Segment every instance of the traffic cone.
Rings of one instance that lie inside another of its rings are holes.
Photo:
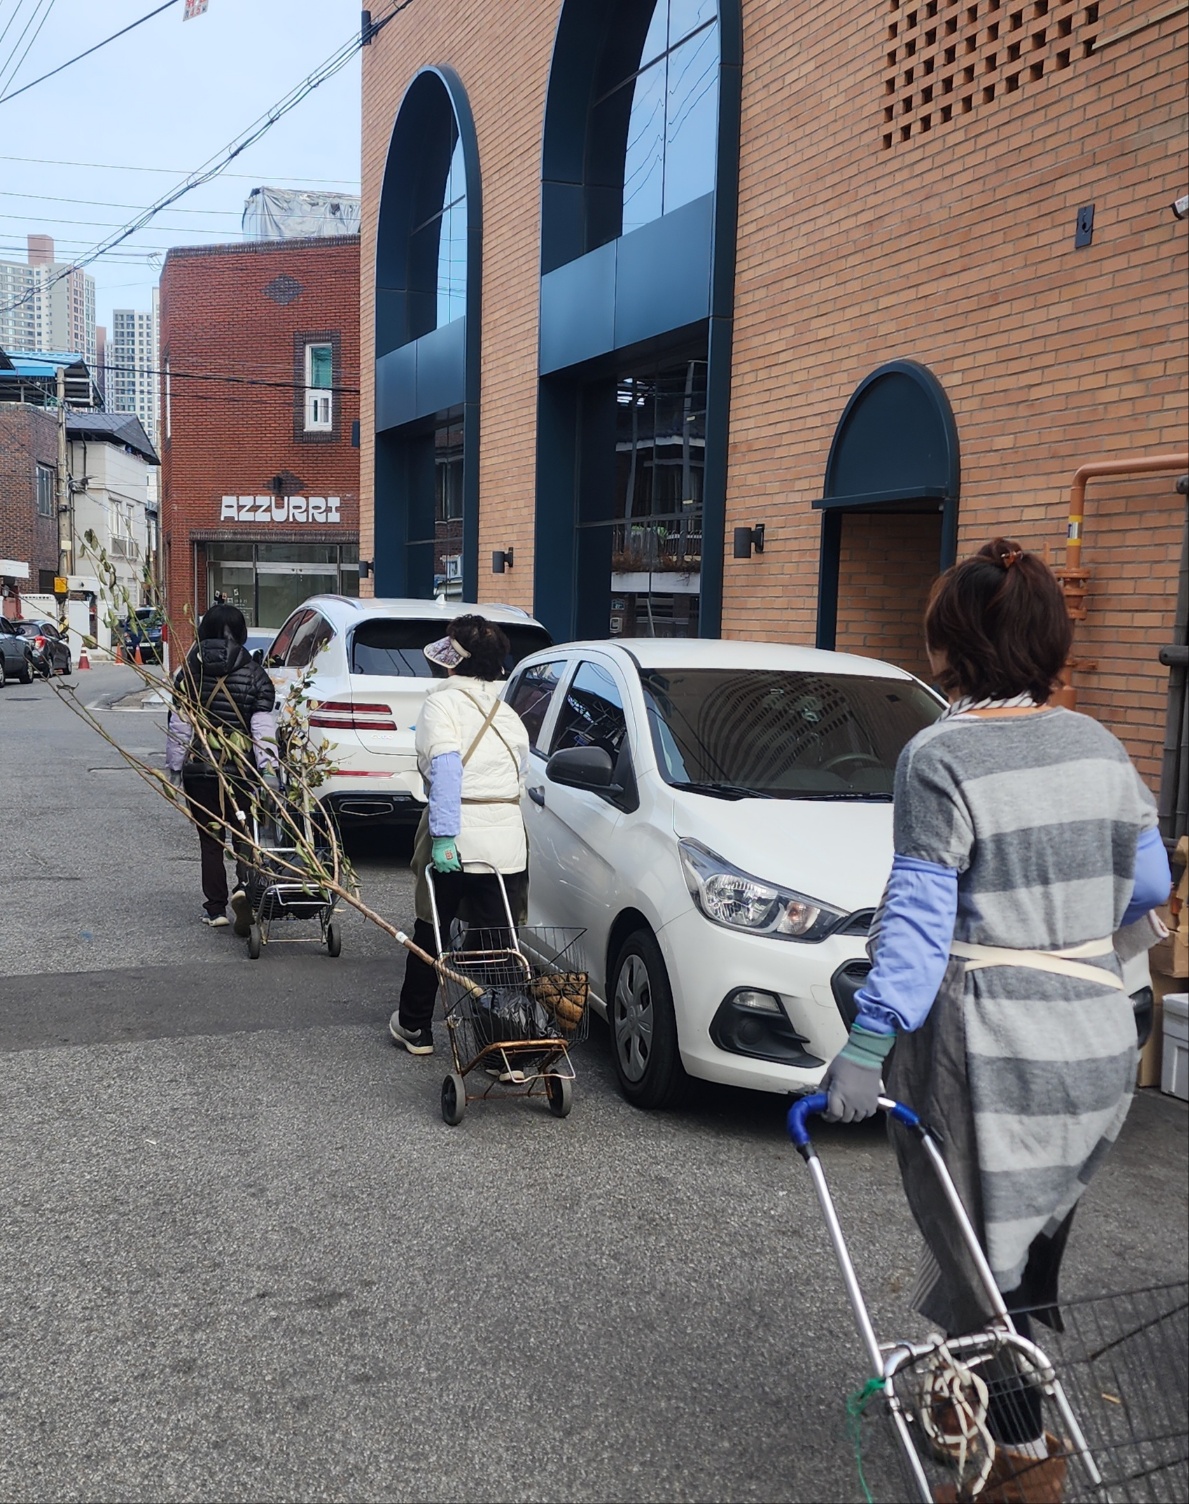
[[[137,643],[134,656],[134,663],[138,666],[143,666],[144,662],[140,645]]]
[[[122,645],[118,640],[115,647],[115,652],[113,661],[115,665],[122,665],[125,661],[123,656]]]
[[[77,668],[79,671],[90,670],[91,666],[85,645],[80,648],[80,653]]]

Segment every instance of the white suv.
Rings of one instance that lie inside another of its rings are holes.
[[[425,659],[423,647],[443,636],[454,617],[474,612],[500,625],[511,645],[509,670],[526,654],[551,642],[546,629],[518,607],[406,599],[365,599],[328,595],[312,597],[293,612],[264,654],[264,664],[282,700],[296,680],[306,677],[310,735],[330,747],[337,771],[318,792],[343,824],[417,822],[426,799],[414,751],[414,730],[422,701],[434,678],[445,672]]]
[[[892,788],[896,760],[903,745],[942,711],[940,699],[911,675],[886,663],[829,652],[737,641],[620,639],[564,645],[524,659],[504,692],[528,728],[532,749],[525,812],[530,848],[530,921],[584,929],[574,963],[589,972],[593,1005],[610,1020],[619,1087],[637,1106],[662,1106],[678,1098],[688,1075],[780,1093],[811,1089],[845,1039],[858,987],[869,968],[864,942],[892,862]]]

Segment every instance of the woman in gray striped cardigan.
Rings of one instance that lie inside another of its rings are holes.
[[[1010,540],[998,539],[944,574],[934,587],[925,622],[931,668],[950,699],[949,711],[905,746],[895,781],[895,860],[872,936],[873,969],[858,997],[858,1021],[825,1078],[832,1119],[850,1122],[874,1113],[887,1056],[889,1093],[910,1105],[941,1134],[947,1162],[1009,1308],[1056,1307],[1058,1271],[1077,1201],[1117,1136],[1128,1110],[1136,1069],[1136,1029],[1111,937],[1167,898],[1170,878],[1152,799],[1118,740],[1094,720],[1048,703],[1071,644],[1071,628],[1061,589],[1048,566]],[[953,1335],[983,1326],[989,1317],[935,1182],[901,1130],[894,1133],[908,1200],[927,1244],[914,1297],[918,1309]],[[1026,1391],[992,1409],[989,1428],[1001,1448],[1034,1459],[1032,1491],[1005,1497],[1059,1498],[1065,1463],[1044,1439],[1037,1397]]]

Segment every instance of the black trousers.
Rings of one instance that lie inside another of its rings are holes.
[[[231,831],[236,863],[236,886],[246,886],[251,870],[247,847],[238,837],[242,827],[236,817],[237,808],[243,811],[246,822],[250,803],[246,791],[237,785],[224,786],[216,776],[183,774],[183,789],[197,824],[201,862],[201,875],[205,910],[213,917],[225,911],[229,900],[222,826]],[[212,822],[220,826],[216,832],[209,828]]]
[[[502,948],[511,943],[507,914],[496,875],[489,873],[435,873],[433,880],[442,935],[446,941],[453,921],[461,916],[471,931],[483,931],[482,941],[476,940],[469,948],[480,949]],[[410,952],[406,956],[406,968],[399,1000],[399,1020],[406,1028],[418,1030],[428,1027],[432,1019],[437,989],[437,974],[434,968]],[[504,875],[504,882],[513,916],[517,913],[522,891],[527,882],[527,872]],[[414,942],[430,955],[437,955],[433,925],[417,918],[412,937]],[[462,949],[468,948],[465,938]]]

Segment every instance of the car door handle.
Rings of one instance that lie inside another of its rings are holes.
[[[528,796],[534,803],[541,807],[545,807],[545,792],[543,787],[527,788]]]

